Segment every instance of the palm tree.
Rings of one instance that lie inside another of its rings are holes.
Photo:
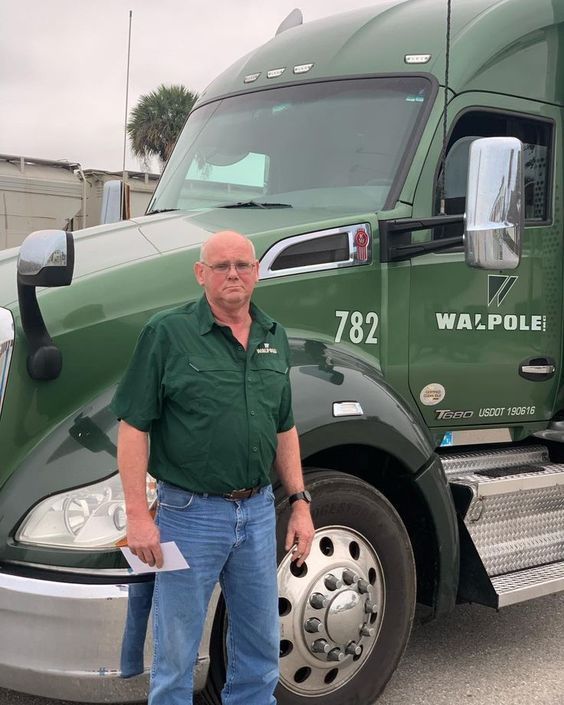
[[[137,104],[130,113],[130,119],[127,125],[127,129],[131,142],[131,148],[134,155],[147,163],[152,156],[158,157],[162,166],[167,161],[178,136],[192,107],[199,96],[182,85],[169,85],[161,84],[157,89],[140,97]]]

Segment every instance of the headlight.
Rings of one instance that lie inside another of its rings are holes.
[[[101,482],[52,496],[42,501],[29,512],[16,535],[16,540],[23,543],[71,549],[96,549],[113,547],[126,536],[126,519],[124,495],[119,473]],[[156,484],[153,478],[147,475],[147,498],[150,506],[156,501]]]
[[[0,308],[0,413],[1,413],[8,380],[8,376],[14,343],[14,324],[12,315],[8,310]]]

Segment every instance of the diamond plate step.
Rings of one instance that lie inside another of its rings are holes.
[[[473,489],[477,497],[484,497],[552,487],[564,485],[564,465],[548,463],[543,465],[531,466],[520,466],[513,468],[505,468],[494,471],[488,470],[449,476],[449,482],[468,486]]]
[[[456,454],[443,457],[443,463],[463,524],[461,594],[478,601],[483,594],[484,605],[501,606],[553,591],[564,589],[564,485],[564,465],[552,463],[544,445],[524,448],[513,448],[491,451]],[[481,583],[478,589],[472,582]]]
[[[441,456],[443,467],[449,480],[453,476],[457,476],[482,470],[516,467],[546,463],[550,462],[547,448],[543,446],[530,446],[532,447],[513,448],[481,452],[474,452],[446,455]]]
[[[498,607],[502,607],[564,590],[564,561],[548,565],[540,566],[492,578],[492,584],[498,596]]]

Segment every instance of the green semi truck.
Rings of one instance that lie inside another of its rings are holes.
[[[218,229],[235,229],[252,237],[262,267],[256,302],[285,325],[291,341],[294,408],[316,529],[312,554],[300,570],[279,545],[281,705],[374,703],[398,664],[409,637],[416,601],[438,617],[465,600],[498,608],[564,589],[564,386],[562,382],[563,255],[562,138],[564,95],[564,2],[560,0],[455,0],[448,26],[445,0],[382,0],[377,6],[306,24],[294,12],[274,38],[233,65],[205,89],[186,124],[145,216],[77,232],[44,231],[30,235],[20,249],[0,252],[0,686],[73,701],[126,702],[144,698],[150,661],[150,579],[129,573],[118,546],[126,534],[123,497],[116,464],[116,420],[107,407],[144,322],[158,311],[201,296],[191,273],[201,242]],[[214,595],[196,669],[196,681],[208,703],[217,704],[225,666],[223,644],[226,617],[220,594]],[[279,491],[280,536],[289,507]],[[154,501],[154,484],[147,478],[148,501]]]

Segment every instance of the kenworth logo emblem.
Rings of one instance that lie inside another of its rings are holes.
[[[494,301],[496,302],[498,307],[500,306],[518,279],[518,276],[500,275],[488,275],[488,306],[491,306]]]

